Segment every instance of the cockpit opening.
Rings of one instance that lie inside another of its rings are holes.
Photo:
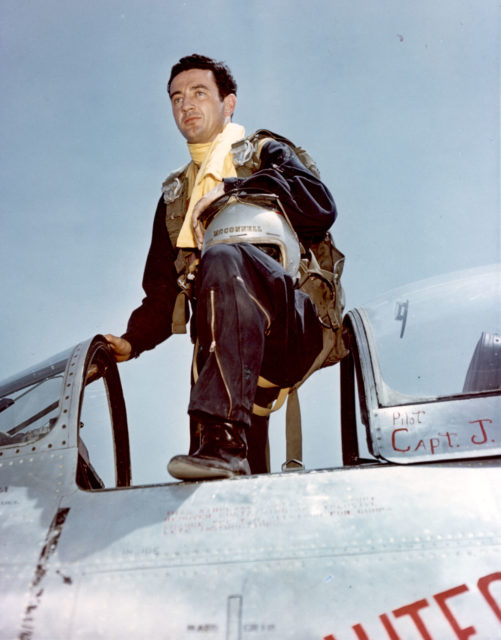
[[[498,333],[492,333],[483,331],[476,345],[467,373],[463,387],[463,393],[470,393],[493,390],[501,388],[501,335]]]

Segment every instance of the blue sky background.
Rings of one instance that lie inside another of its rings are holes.
[[[165,88],[170,68],[180,57],[196,51],[228,62],[240,85],[235,119],[248,129],[267,128],[281,133],[310,150],[337,202],[340,216],[333,229],[337,245],[347,255],[344,279],[348,308],[359,305],[390,288],[440,273],[491,263],[500,260],[500,127],[500,3],[496,0],[316,0],[220,0],[172,2],[164,0],[0,0],[0,194],[1,342],[0,378],[6,377],[96,333],[122,333],[130,313],[143,296],[140,284],[161,182],[169,172],[187,161],[187,149],[173,122]],[[188,440],[186,412],[191,347],[188,338],[176,336],[140,359],[120,366],[129,411],[135,482],[165,481],[165,464],[173,454],[185,452]],[[338,407],[336,367],[309,380],[302,395],[306,464],[311,467],[340,463],[336,429]],[[282,417],[274,422],[274,467],[281,463]]]

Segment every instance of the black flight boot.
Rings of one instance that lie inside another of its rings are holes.
[[[228,422],[218,422],[210,424],[201,424],[201,444],[197,451],[190,455],[178,455],[172,458],[168,464],[167,470],[173,477],[183,480],[196,480],[226,478],[243,475],[250,475],[250,468],[247,459],[247,444],[245,431],[246,427]]]

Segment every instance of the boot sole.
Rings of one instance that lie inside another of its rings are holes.
[[[177,457],[172,459],[168,464],[167,469],[170,475],[177,479],[184,480],[222,479],[235,477],[248,474],[235,472],[228,469],[222,469],[201,464]]]

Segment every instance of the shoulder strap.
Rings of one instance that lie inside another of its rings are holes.
[[[178,236],[181,229],[186,211],[187,189],[187,184],[186,173],[189,163],[169,174],[162,186],[163,198],[166,206],[165,221],[171,244],[175,249]],[[171,324],[172,333],[177,334],[182,333],[186,333],[186,326],[188,314],[186,293],[180,290],[175,302]],[[179,250],[175,263],[176,270],[179,274],[184,270],[185,264],[185,257],[182,250]]]
[[[239,177],[246,177],[259,168],[260,164],[260,151],[262,147],[262,143],[267,139],[272,139],[287,145],[294,151],[298,158],[305,167],[319,179],[320,173],[316,164],[310,154],[303,148],[294,144],[292,141],[281,135],[265,129],[260,129],[245,138],[233,144],[231,151],[236,169]]]
[[[162,185],[162,192],[165,204],[169,204],[173,202],[181,196],[184,184],[184,178],[187,170],[190,163],[187,164],[170,173],[164,181]]]

